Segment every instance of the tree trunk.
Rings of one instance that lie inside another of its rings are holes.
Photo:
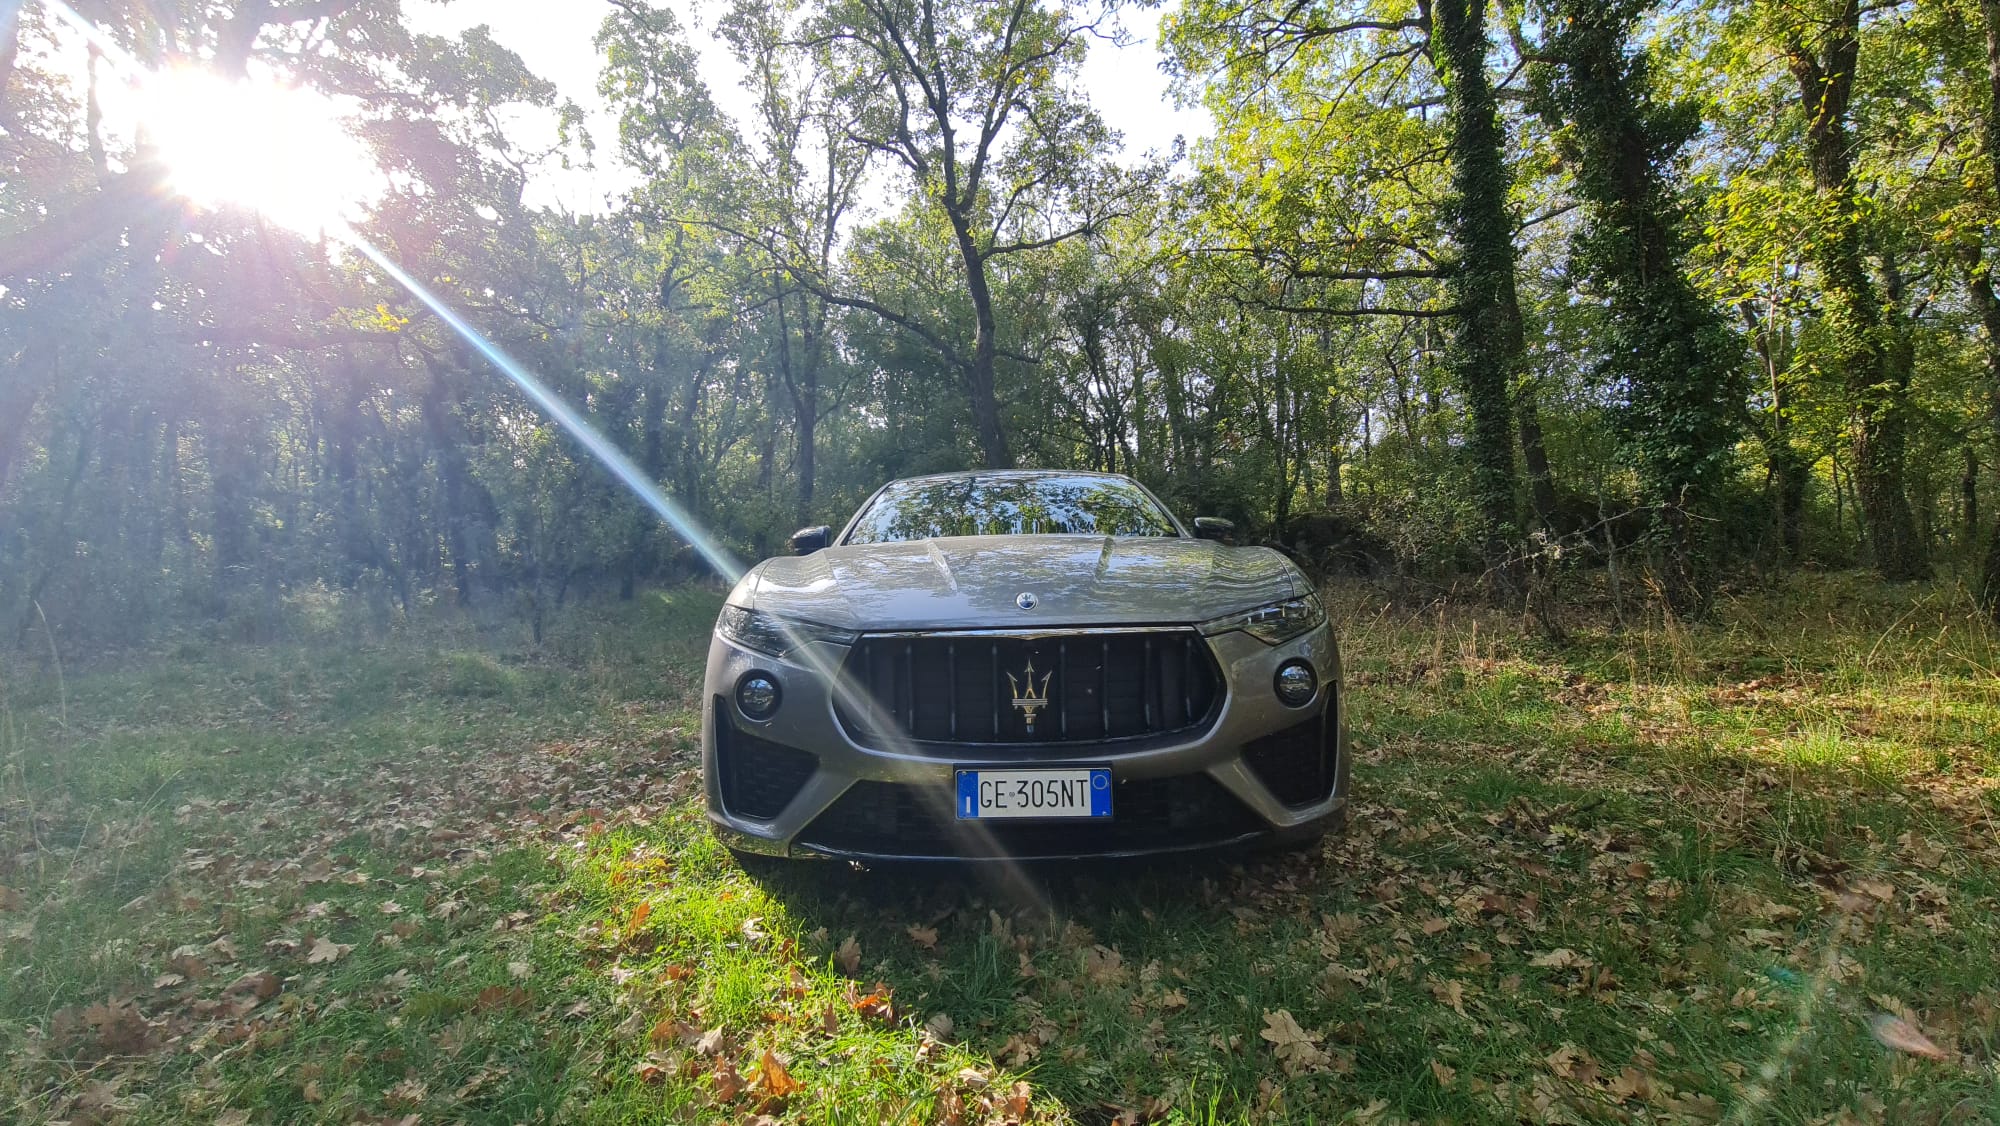
[[[1887,579],[1923,578],[1930,569],[1904,489],[1908,368],[1895,326],[1885,322],[1883,299],[1868,273],[1862,212],[1853,181],[1848,114],[1859,55],[1859,0],[1846,0],[1817,54],[1798,41],[1789,45],[1790,61],[1808,117],[1809,155],[1823,230],[1812,242],[1811,257],[1827,293],[1825,321],[1858,418],[1850,468],[1859,504],[1859,516],[1873,549],[1875,568]]]
[[[1448,220],[1460,254],[1452,275],[1452,297],[1461,311],[1447,361],[1462,389],[1469,414],[1473,491],[1484,522],[1484,554],[1494,592],[1511,598],[1519,587],[1508,559],[1519,537],[1511,386],[1523,363],[1523,332],[1516,290],[1514,222],[1507,203],[1511,180],[1504,158],[1505,137],[1486,69],[1488,48],[1484,0],[1439,0],[1434,4],[1432,50],[1445,89],[1450,128],[1448,144],[1454,198]]]
[[[2000,298],[1995,295],[1990,269],[1979,246],[1972,246],[1966,252],[1971,267],[1969,285],[1975,308],[1982,320],[1990,399],[1989,421],[1994,430],[1996,449],[2000,449]],[[1987,102],[1981,129],[1982,153],[1994,170],[2000,170],[2000,0],[1982,0],[1980,5],[1988,62]],[[1980,603],[1989,615],[2000,622],[2000,521],[1995,521],[1985,553],[1978,590]]]
[[[1557,499],[1553,485],[1552,471],[1539,418],[1538,407],[1532,391],[1523,387],[1517,398],[1518,432],[1530,486],[1530,498],[1536,525],[1545,531],[1554,532]]]
[[[1013,461],[999,413],[995,375],[997,355],[997,327],[984,254],[979,247],[967,219],[953,212],[951,219],[966,275],[968,294],[974,309],[975,335],[973,355],[963,374],[971,413],[986,468],[1012,468]]]

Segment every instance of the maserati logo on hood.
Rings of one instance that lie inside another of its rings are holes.
[[[1012,701],[1013,706],[1022,712],[1027,732],[1032,735],[1038,712],[1048,704],[1047,688],[1053,673],[1042,673],[1039,686],[1036,681],[1036,672],[1031,658],[1025,670],[1025,685],[1011,673],[1007,674],[1014,697]]]

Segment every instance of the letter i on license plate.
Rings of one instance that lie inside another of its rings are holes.
[[[955,816],[961,820],[1012,818],[1108,818],[1112,815],[1110,767],[1077,767],[1073,768],[1006,769],[958,769],[955,773]]]

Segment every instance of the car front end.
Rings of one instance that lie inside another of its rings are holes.
[[[954,536],[828,547],[802,559],[769,560],[739,582],[717,624],[706,669],[702,727],[708,817],[722,842],[742,853],[871,861],[974,859],[1038,860],[1152,855],[1313,838],[1345,820],[1348,772],[1338,650],[1331,623],[1296,568],[1276,554],[1179,537]]]

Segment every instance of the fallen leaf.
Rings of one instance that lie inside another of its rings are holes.
[[[1161,1006],[1170,1010],[1175,1010],[1187,1007],[1189,1003],[1188,999],[1179,989],[1170,989],[1163,994],[1160,999]]]
[[[307,955],[307,962],[314,965],[331,963],[343,958],[353,949],[353,945],[335,943],[324,937],[317,938]]]
[[[277,995],[282,989],[282,982],[276,975],[267,971],[254,971],[242,975],[224,991],[228,994],[250,993],[260,999],[267,1000]]]
[[[652,912],[652,904],[650,900],[642,900],[634,909],[624,925],[624,936],[629,941],[644,925]]]
[[[841,944],[835,954],[835,965],[845,974],[850,977],[857,976],[861,962],[861,948],[855,935],[850,935]]]
[[[1455,1069],[1433,1059],[1430,1063],[1430,1069],[1434,1077],[1441,1086],[1449,1087],[1455,1077]]]
[[[12,888],[0,884],[0,910],[10,911],[19,909],[23,906],[24,898],[19,892]]]
[[[533,971],[532,965],[525,961],[510,961],[507,965],[509,976],[517,980],[524,980],[531,976]]]
[[[973,1067],[964,1067],[957,1072],[955,1078],[962,1085],[974,1090],[984,1089],[992,1080],[987,1074]]]
[[[1300,1026],[1289,1011],[1281,1010],[1262,1013],[1266,1025],[1259,1036],[1274,1045],[1274,1053],[1289,1073],[1294,1075],[1324,1066],[1329,1058],[1319,1049],[1315,1038]]]
[[[1879,1043],[1893,1050],[1933,1060],[1945,1061],[1950,1057],[1909,1020],[1886,1013],[1878,1013],[1869,1020],[1870,1031]]]
[[[948,1013],[940,1012],[935,1014],[926,1021],[924,1026],[926,1031],[934,1038],[938,1040],[948,1040],[956,1026],[952,1017]]]
[[[723,1102],[733,1102],[746,1088],[747,1084],[732,1062],[727,1059],[722,1059],[717,1061],[711,1074],[711,1080],[716,1098]]]
[[[1123,964],[1120,952],[1113,948],[1100,945],[1095,945],[1083,951],[1083,966],[1087,977],[1094,983],[1102,985],[1114,984],[1124,979],[1127,972]]]
[[[1615,1097],[1620,1100],[1631,1098],[1643,1101],[1652,1098],[1653,1087],[1649,1077],[1644,1072],[1628,1065],[1616,1076],[1611,1079],[1607,1089]]]
[[[766,1048],[761,1057],[753,1086],[760,1094],[769,1099],[783,1099],[803,1089],[803,1085],[791,1076],[774,1052]]]
[[[934,928],[912,925],[907,928],[906,932],[914,943],[924,950],[935,950],[939,937],[938,931]]]
[[[1020,1119],[1027,1115],[1031,1101],[1031,1087],[1027,1080],[1021,1080],[1013,1084],[1003,1105],[1004,1112],[1011,1118]]]
[[[422,1103],[428,1094],[426,1084],[416,1077],[412,1076],[404,1079],[389,1088],[384,1094],[385,1102],[405,1109]]]
[[[1591,965],[1590,960],[1567,948],[1558,948],[1552,951],[1534,956],[1530,960],[1530,966],[1561,969]]]

